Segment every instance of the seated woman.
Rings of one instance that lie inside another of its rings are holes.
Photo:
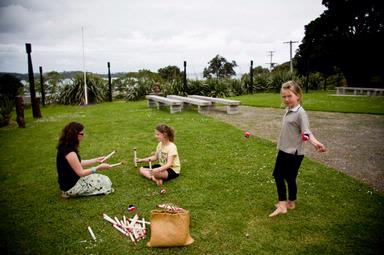
[[[103,162],[104,157],[100,157],[88,160],[81,160],[78,149],[80,143],[84,138],[84,127],[81,123],[71,122],[64,127],[57,148],[57,156],[56,161],[58,177],[58,181],[60,188],[62,197],[65,198],[80,196],[98,195],[103,194],[108,194],[114,191],[109,177],[100,174],[96,174],[96,171],[111,168],[109,164]],[[83,169],[97,163],[101,163],[96,166],[87,169]]]

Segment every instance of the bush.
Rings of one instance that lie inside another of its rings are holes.
[[[231,79],[228,81],[230,88],[230,95],[228,96],[239,96],[247,93],[247,89],[245,85],[245,84],[242,83],[241,80],[235,79]]]
[[[84,79],[82,75],[78,73],[73,80],[73,84],[66,85],[60,94],[59,103],[68,105],[69,104],[79,105],[85,103],[84,86]],[[107,93],[108,89],[104,80],[96,75],[91,74],[87,74],[87,85],[88,103],[98,103],[102,102],[107,99]]]
[[[267,73],[264,73],[260,74],[256,75],[258,76],[254,76],[254,87],[255,91],[263,92],[264,91],[268,91],[270,87],[269,84],[269,78],[271,74]]]
[[[290,80],[295,80],[296,78],[295,74],[292,73],[288,71],[277,71],[279,72],[274,72],[271,76],[270,74],[269,83],[269,90],[276,91],[274,92],[279,92],[282,84]]]
[[[131,75],[127,75],[125,76],[117,79],[113,81],[113,86],[118,95],[116,97],[121,98],[130,101],[134,101],[142,99],[148,94],[151,93],[152,88],[155,83],[155,81],[147,77],[138,77],[140,78],[131,77]]]
[[[238,79],[225,78],[219,79],[212,78],[203,80],[188,80],[186,92],[184,90],[184,85],[182,80],[175,79],[163,82],[161,85],[161,92],[163,96],[171,95],[171,94],[184,96],[189,95],[199,95],[217,97],[237,96],[246,94],[250,92],[250,82],[248,74],[244,74],[240,80]],[[150,76],[141,76],[133,77],[132,75],[116,79],[114,82],[115,91],[118,93],[118,97],[123,98],[129,101],[143,99],[148,94],[152,92],[152,88],[156,81]],[[282,69],[272,72],[260,72],[254,74],[253,83],[253,92],[279,92],[282,84],[290,80],[296,80],[300,82],[300,84],[304,85],[305,77],[300,77],[293,73]],[[324,80],[320,74],[311,74],[309,78],[310,88],[315,89],[319,87],[321,82]]]
[[[208,84],[203,81],[205,80],[188,80],[187,85],[187,93],[190,95],[208,95],[209,89],[209,88]]]
[[[208,86],[209,91],[207,95],[207,96],[214,97],[224,97],[229,95],[229,87],[227,84],[226,79],[218,80],[220,79],[207,79],[206,82]]]
[[[0,123],[0,127],[7,126],[9,123],[12,115],[12,111],[14,106],[13,99],[12,101],[9,97],[1,96],[0,97],[0,112],[1,116]]]
[[[0,122],[0,126],[4,126],[8,125],[10,120],[11,116],[15,103],[15,97],[20,94],[23,88],[23,86],[19,79],[11,75],[7,74],[0,76],[0,111],[1,117]]]

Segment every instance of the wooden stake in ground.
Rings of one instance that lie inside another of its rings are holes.
[[[138,164],[137,166],[137,151],[135,147],[133,150],[134,156],[134,160],[133,158],[134,162],[134,165],[137,169]]]

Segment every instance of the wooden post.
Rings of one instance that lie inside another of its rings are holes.
[[[108,76],[109,92],[109,101],[112,102],[112,88],[111,79],[110,66],[110,62],[107,63],[108,69]]]
[[[39,67],[40,75],[40,80],[41,90],[42,104],[44,108],[45,105],[45,95],[44,86],[43,75],[42,66]]]
[[[25,128],[24,110],[24,101],[22,96],[16,96],[16,110],[17,116],[16,120],[20,128]]]
[[[28,56],[28,71],[30,88],[30,92],[32,109],[33,117],[35,118],[39,118],[43,117],[41,115],[40,108],[38,103],[36,103],[36,96],[34,80],[34,76],[32,63],[31,54],[32,50],[31,49],[31,45],[30,43],[26,43],[26,52]]]

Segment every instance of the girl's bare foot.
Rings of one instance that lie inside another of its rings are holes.
[[[280,207],[278,207],[275,211],[270,214],[269,217],[274,217],[281,214],[285,214],[287,213],[287,209],[286,208],[284,209]]]
[[[287,203],[286,207],[288,208],[286,209],[295,209],[296,205],[295,207],[295,201],[290,201],[290,199]]]
[[[163,183],[162,179],[156,179],[156,182],[157,186],[162,186],[163,184]]]
[[[286,208],[289,209],[295,209],[296,205],[295,207],[295,201],[288,201],[286,205]],[[279,203],[276,203],[275,206],[275,208],[278,208],[279,207]]]
[[[279,201],[279,204],[278,202],[277,207],[274,212],[273,212],[268,216],[270,217],[274,217],[281,214],[286,214],[287,212],[287,202],[285,201]]]

